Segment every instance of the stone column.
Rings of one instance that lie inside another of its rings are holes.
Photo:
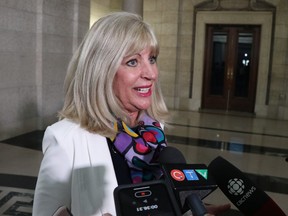
[[[123,9],[125,11],[135,13],[141,15],[139,16],[143,16],[143,0],[123,0],[122,10]]]

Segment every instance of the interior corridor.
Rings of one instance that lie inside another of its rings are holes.
[[[184,155],[188,163],[201,163],[208,164],[219,155],[226,159],[248,175],[249,177],[271,196],[282,209],[288,214],[288,164],[287,160],[288,156],[288,132],[287,121],[272,120],[239,115],[193,112],[171,111],[172,117],[165,129],[169,146],[174,146],[181,150]],[[0,142],[1,151],[0,154],[0,215],[31,215],[33,200],[33,195],[39,167],[42,158],[41,143],[43,135],[43,131],[35,131],[28,134],[23,135],[6,140]],[[222,193],[220,189],[218,189],[205,198],[205,203],[218,204],[230,202]],[[228,215],[243,215],[236,211],[230,211]],[[232,209],[236,209],[234,205]]]

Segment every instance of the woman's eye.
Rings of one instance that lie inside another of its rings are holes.
[[[149,60],[151,64],[155,64],[157,60],[157,57],[155,56],[153,56],[149,58]]]
[[[129,66],[133,67],[137,66],[137,60],[135,59],[131,59],[133,60],[129,60],[126,64]]]

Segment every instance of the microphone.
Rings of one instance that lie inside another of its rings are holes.
[[[212,161],[208,166],[208,169],[212,174],[215,180],[219,187],[222,191],[229,199],[243,214],[251,216],[263,216],[267,215],[280,216],[284,216],[286,215],[274,201],[262,190],[257,186],[236,167],[226,160],[219,156]]]
[[[190,209],[195,216],[204,216],[207,212],[202,200],[205,197],[217,188],[217,186],[212,177],[208,172],[207,166],[203,164],[187,164],[185,159],[183,155],[177,148],[171,147],[165,147],[160,153],[159,158],[159,162],[162,166],[165,181],[170,185],[174,192],[177,201],[183,213],[184,213]]]
[[[116,212],[118,216],[136,215],[141,216],[145,216],[149,215],[154,216],[158,215],[173,216],[178,216],[183,215],[181,211],[171,187],[167,183],[165,180],[161,179],[159,180],[148,181],[144,182],[135,184],[125,184],[119,185],[115,188],[113,193]],[[159,157],[164,157],[164,161],[167,155],[163,154]],[[182,157],[185,161],[184,157],[181,155],[177,155]]]
[[[158,159],[160,164],[186,164],[186,160],[182,153],[176,148],[170,146],[166,146],[168,147],[163,148],[159,155],[159,159]]]
[[[130,215],[145,216],[149,215],[154,216],[160,215],[167,216],[180,216],[182,215],[179,207],[171,188],[167,185],[165,181],[161,180],[156,180],[133,184],[120,185],[115,188],[113,193],[116,212],[116,216],[126,216]]]

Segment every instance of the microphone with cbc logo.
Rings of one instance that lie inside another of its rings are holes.
[[[221,190],[226,196],[244,215],[257,216],[267,216],[265,215],[274,216],[284,216],[286,215],[280,207],[276,203],[267,193],[260,188],[245,175],[241,170],[236,167],[231,163],[223,158],[219,156],[213,160],[208,166],[209,171],[212,173],[214,178],[218,185]]]
[[[182,210],[182,214],[191,209],[186,202],[189,195],[196,194],[201,200],[207,196],[217,188],[217,184],[215,182],[213,178],[210,174],[206,165],[204,164],[186,164],[186,161],[182,153],[177,154],[176,150],[170,147],[167,147],[161,152],[159,160],[160,164],[162,164],[162,169],[164,174],[164,178],[173,190],[178,203]]]

